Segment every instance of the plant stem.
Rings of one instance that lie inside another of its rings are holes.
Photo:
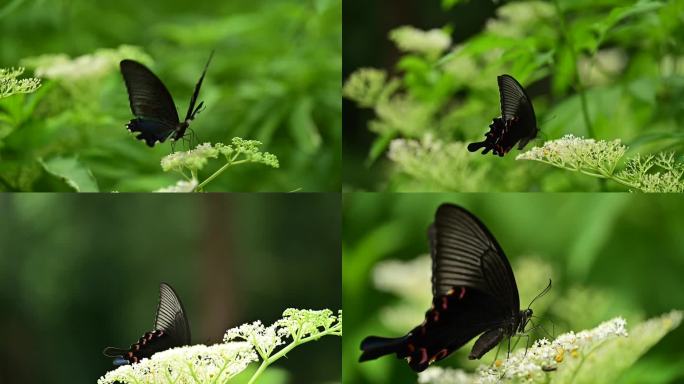
[[[578,65],[579,65],[577,52],[576,51],[573,40],[570,34],[568,34],[566,21],[561,8],[557,0],[553,0],[559,21],[561,34],[568,46],[574,65],[575,86],[580,98],[582,113],[587,133],[590,138],[595,138],[595,135],[591,121],[589,116],[588,103],[585,90],[580,77]]]
[[[262,363],[254,374],[249,380],[248,384],[252,384],[256,382],[256,380],[263,372],[268,366],[285,355],[291,350],[299,345],[300,345],[327,335],[339,333],[340,329],[336,325],[320,333],[306,337],[302,338],[297,338],[291,343],[273,355],[263,359]]]
[[[638,185],[631,183],[616,176],[612,174],[602,173],[601,172],[597,173],[590,170],[579,168],[572,168],[566,167],[562,165],[548,161],[540,159],[533,160],[536,161],[559,168],[564,169],[569,171],[578,172],[590,176],[596,177],[602,180],[609,179],[618,183],[625,186],[636,189],[641,190]]]
[[[223,166],[213,174],[206,179],[195,188],[195,192],[200,190],[204,187],[210,182],[217,177],[228,168],[233,165],[235,165],[247,162],[247,160],[242,159],[244,160],[234,161],[230,161]]]

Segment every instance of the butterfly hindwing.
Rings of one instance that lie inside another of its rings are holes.
[[[165,283],[161,283],[160,288],[160,297],[155,319],[154,330],[145,333],[136,343],[132,344],[130,348],[126,349],[110,347],[105,348],[103,352],[104,356],[115,358],[114,365],[120,365],[137,363],[144,358],[148,358],[158,352],[173,348],[191,344],[191,338],[189,325],[181,302],[172,287]]]
[[[485,135],[485,140],[468,144],[468,150],[472,152],[478,151],[483,148],[482,154],[487,154],[490,150],[494,155],[503,156],[517,145],[519,149],[523,149],[528,142],[537,136],[538,130],[535,114],[531,100],[520,83],[509,75],[505,74],[497,77],[500,100],[501,118],[494,118],[489,130]]]
[[[476,289],[461,286],[455,287],[446,294],[434,297],[431,309],[426,312],[424,322],[410,332],[404,347],[397,355],[408,359],[409,365],[414,371],[421,371],[427,368],[431,363],[443,359],[475,337],[490,329],[498,329],[508,314],[500,305],[493,296],[484,293]]]

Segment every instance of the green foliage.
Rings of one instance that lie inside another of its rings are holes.
[[[35,93],[0,99],[0,189],[29,191],[74,190],[69,185],[45,171],[39,160],[59,157],[78,158],[82,167],[92,173],[101,191],[151,191],[177,182],[173,175],[160,172],[158,165],[161,158],[172,151],[166,142],[151,149],[131,137],[123,126],[131,118],[126,91],[118,69],[118,62],[123,58],[135,59],[149,66],[169,88],[182,115],[209,51],[215,50],[216,54],[205,78],[200,96],[207,108],[191,125],[199,142],[228,143],[235,137],[258,140],[270,152],[277,154],[282,167],[278,171],[257,167],[241,167],[207,185],[206,191],[289,191],[299,188],[308,191],[338,190],[340,183],[341,114],[339,74],[341,70],[341,0],[319,0],[307,2],[292,0],[223,1],[213,0],[197,4],[178,1],[151,0],[142,8],[138,1],[128,0],[104,4],[76,0],[68,2],[20,2],[0,10],[5,15],[0,26],[0,62],[20,62],[45,81]],[[204,171],[215,172],[222,166],[209,163]]]
[[[98,192],[97,184],[91,172],[80,163],[77,158],[70,158],[57,157],[44,161],[40,161],[44,169],[49,173],[60,178],[77,192]]]
[[[410,172],[410,182],[406,179],[405,164],[427,160],[418,153],[410,160],[389,156],[382,166],[376,162],[387,154],[393,140],[423,140],[427,135],[447,148],[453,143],[480,141],[492,117],[500,115],[496,76],[509,73],[527,87],[533,99],[541,138],[555,138],[570,134],[596,139],[607,137],[619,138],[641,154],[679,152],[684,148],[684,137],[677,133],[684,114],[677,100],[684,95],[684,68],[682,64],[684,33],[681,21],[684,14],[684,1],[636,1],[614,0],[595,2],[558,1],[514,1],[498,4],[495,17],[486,21],[480,32],[452,45],[446,30],[420,31],[412,27],[399,27],[388,34],[402,54],[392,69],[359,69],[346,80],[344,95],[360,107],[373,109],[374,115],[366,128],[377,136],[367,150],[369,163],[377,164],[370,170],[378,181],[371,189],[418,190],[471,191],[519,190],[523,191],[620,190],[620,186],[592,183],[582,178],[516,163],[510,155],[503,159],[472,154],[467,167],[445,161],[423,165],[423,169],[436,168],[431,172]],[[650,181],[633,189],[667,190],[668,180]],[[459,182],[443,183],[433,175],[450,174]],[[473,182],[466,182],[471,173],[476,175]],[[446,9],[454,2],[442,2]],[[357,166],[356,172],[367,171]]]
[[[577,138],[570,134],[560,139],[546,142],[542,147],[535,147],[517,156],[517,160],[533,160],[571,171],[576,171],[591,176],[609,179],[635,190],[646,192],[684,192],[684,181],[682,177],[684,173],[684,164],[676,160],[673,153],[660,153],[643,157],[638,154],[624,161],[623,157],[627,151],[627,147],[621,144],[619,140],[609,141]],[[626,162],[623,169],[617,170],[618,164],[622,161]]]

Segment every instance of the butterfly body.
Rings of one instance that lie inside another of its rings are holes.
[[[133,60],[121,60],[120,67],[128,93],[131,111],[136,116],[126,124],[127,129],[131,132],[136,134],[136,138],[143,141],[152,148],[157,142],[163,142],[167,140],[177,141],[184,137],[187,129],[203,105],[202,101],[195,107],[201,86],[213,54],[212,52],[202,74],[195,87],[185,119],[180,121],[172,96],[164,84],[154,73],[141,63]]]
[[[160,286],[160,299],[155,320],[154,330],[145,333],[137,342],[133,344],[127,349],[108,347],[102,352],[105,356],[114,358],[114,365],[124,365],[137,363],[144,358],[149,358],[155,353],[175,347],[187,345],[191,344],[191,338],[189,326],[182,304],[175,292],[168,284],[162,283]]]
[[[469,359],[478,359],[497,345],[505,337],[510,337],[523,331],[532,315],[532,309],[520,309],[517,288],[511,267],[497,242],[484,225],[474,216],[462,208],[454,205],[444,204],[438,208],[434,222],[429,231],[432,260],[432,275],[433,297],[431,308],[426,312],[424,321],[401,338],[368,337],[361,344],[362,354],[359,361],[371,360],[394,352],[398,358],[405,358],[413,371],[423,371],[433,362],[441,360],[479,335],[469,355]]]
[[[495,155],[503,156],[518,145],[518,149],[523,149],[528,142],[536,137],[539,130],[537,126],[535,113],[531,101],[523,87],[511,75],[502,75],[497,77],[500,96],[501,110],[501,117],[494,118],[492,124],[489,125],[490,131],[486,133],[484,141],[468,144],[468,151],[475,152],[484,147],[482,154],[487,154],[490,150]]]

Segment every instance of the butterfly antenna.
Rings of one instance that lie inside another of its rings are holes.
[[[192,118],[194,121],[195,116],[199,113],[205,110],[206,108],[203,101],[202,100],[192,113]]]
[[[532,307],[530,306],[539,298],[546,294],[551,289],[552,283],[551,279],[549,279],[549,282],[546,288],[533,299],[528,306],[528,309]]]

